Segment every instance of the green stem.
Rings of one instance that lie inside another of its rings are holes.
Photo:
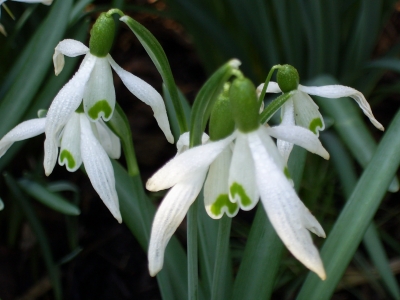
[[[284,93],[277,98],[272,101],[264,110],[260,115],[260,120],[261,124],[263,124],[268,121],[277,110],[293,95],[294,91],[290,91],[292,92]]]
[[[281,65],[276,65],[272,67],[268,74],[266,79],[262,90],[259,97],[259,107],[261,107],[261,105],[264,99],[268,85],[273,74],[273,72],[281,67]]]
[[[216,252],[216,258],[214,268],[213,280],[211,294],[211,300],[227,299],[231,298],[226,293],[232,290],[224,285],[230,280],[225,276],[230,276],[227,271],[231,269],[229,265],[230,263],[229,247],[230,235],[230,231],[232,219],[224,215],[219,222],[219,227],[218,232]]]
[[[112,9],[111,9],[108,11],[107,11],[106,15],[108,16],[112,16],[113,14],[117,14],[121,16],[122,18],[125,15],[120,9],[114,8]]]
[[[189,210],[187,216],[187,241],[188,263],[188,288],[189,300],[198,300],[198,256],[197,233],[197,205],[198,207],[197,201],[194,201]]]

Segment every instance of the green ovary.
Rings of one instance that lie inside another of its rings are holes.
[[[72,154],[67,150],[64,149],[60,154],[60,161],[63,162],[65,160],[67,160],[67,165],[69,169],[73,169],[76,165],[75,159],[74,159]]]
[[[249,198],[244,189],[241,185],[236,182],[235,182],[231,185],[230,189],[230,193],[233,198],[234,198],[236,194],[239,195],[241,204],[244,206],[250,206],[252,203],[251,199]]]
[[[222,213],[222,209],[225,205],[227,208],[230,215],[231,213],[231,215],[235,213],[238,207],[238,204],[236,203],[232,203],[229,199],[228,195],[226,194],[223,194],[219,195],[216,201],[212,204],[210,209],[213,215],[218,216]]]
[[[88,112],[89,117],[94,120],[98,119],[101,112],[103,112],[104,119],[108,119],[111,115],[112,111],[112,109],[109,104],[106,100],[101,100],[97,102],[96,103],[96,104],[89,109]]]
[[[317,134],[317,127],[322,128],[323,126],[322,120],[320,118],[316,118],[314,119],[310,122],[309,129],[315,134]]]

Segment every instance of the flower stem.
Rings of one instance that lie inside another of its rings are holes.
[[[197,210],[197,201],[194,201],[189,210],[187,216],[187,242],[188,264],[188,300],[198,300],[198,257],[197,234]]]
[[[275,70],[280,68],[282,66],[280,65],[276,65],[272,67],[268,74],[266,79],[262,90],[259,97],[259,107],[261,107],[262,102],[264,99],[267,88],[273,73]]]
[[[211,296],[211,300],[224,299],[229,299],[231,295],[227,295],[223,292],[231,291],[231,287],[227,287],[225,286],[227,282],[231,282],[231,278],[225,278],[231,274],[230,259],[229,251],[230,231],[232,219],[224,215],[219,222],[219,227],[218,232],[216,252],[216,258],[214,268]]]
[[[112,10],[111,8],[108,12],[107,10],[107,14],[106,12],[107,16],[112,16],[113,14],[117,14],[121,16],[122,18],[125,15],[120,9],[114,8]]]
[[[261,124],[263,124],[267,122],[272,116],[286,101],[290,99],[290,97],[294,94],[291,92],[287,92],[289,93],[284,93],[277,98],[272,101],[265,109],[261,114],[260,116],[260,120]]]

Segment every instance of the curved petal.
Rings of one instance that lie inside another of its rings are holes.
[[[204,186],[204,198],[205,208],[209,216],[214,219],[220,219],[225,212],[229,217],[233,217],[239,212],[239,205],[230,201],[229,196],[229,187],[228,182],[230,165],[232,157],[232,152],[229,146],[222,151],[210,166],[208,174]]]
[[[276,82],[270,81],[267,88],[266,93],[282,93],[281,89],[280,89],[278,84]],[[264,83],[263,83],[259,85],[256,90],[258,96],[260,95],[262,90],[264,86]]]
[[[66,39],[60,42],[59,42],[57,46],[55,47],[55,51],[53,55],[53,62],[56,76],[60,74],[65,64],[64,55],[71,57],[74,57],[88,53],[89,49],[88,47],[87,47],[82,43],[76,40],[70,39]]]
[[[373,125],[380,130],[384,131],[384,127],[377,121],[373,115],[371,108],[369,104],[362,93],[352,88],[346,86],[338,85],[331,85],[316,87],[307,87],[300,85],[298,89],[308,94],[319,96],[327,98],[335,98],[350,97],[354,99],[362,110],[364,114],[368,117]]]
[[[94,124],[96,124],[96,126],[98,135],[98,139],[104,149],[109,156],[114,159],[119,159],[121,155],[121,145],[120,140],[107,126],[102,120],[100,120]]]
[[[19,124],[7,133],[0,141],[0,157],[2,157],[5,153],[12,145],[14,142],[24,140],[38,135],[44,132],[46,119],[44,118],[40,118],[38,119],[34,119],[25,121]]]
[[[63,132],[62,137],[59,157],[58,161],[60,166],[66,165],[66,167],[69,172],[73,172],[77,170],[80,166],[82,162],[81,154],[80,119],[80,114],[74,113],[66,125]]]
[[[51,173],[57,160],[58,144],[58,136],[63,127],[77,108],[78,108],[81,102],[85,87],[94,66],[96,58],[88,52],[79,69],[71,79],[58,93],[51,104],[47,114],[45,129],[46,137],[44,149],[44,168],[47,176]]]
[[[229,197],[232,203],[238,203],[241,209],[246,210],[251,210],[258,203],[259,195],[256,185],[254,167],[254,163],[248,145],[247,134],[239,132],[236,139],[231,163],[229,171],[229,177],[228,181],[229,189]]]
[[[154,174],[146,183],[146,188],[150,191],[157,191],[166,189],[182,181],[186,178],[204,167],[208,167],[214,160],[230,143],[235,137],[235,133],[222,140],[221,140],[192,148],[175,157]]]
[[[116,99],[111,68],[107,58],[103,57],[104,58],[97,58],[96,63],[91,74],[86,86],[83,98],[83,104],[86,115],[93,121],[97,121],[101,116],[106,121],[111,119],[115,106]]]
[[[260,192],[262,202],[269,218],[278,235],[288,249],[298,260],[324,280],[326,277],[325,271],[320,257],[318,251],[314,245],[307,229],[321,233],[323,232],[322,228],[316,220],[310,213],[298,197],[288,181],[265,150],[257,132],[248,133],[249,145],[255,164],[257,185]]]
[[[328,160],[330,156],[329,154],[323,146],[317,136],[310,131],[302,127],[298,126],[289,126],[281,125],[278,126],[266,128],[268,134],[280,140],[283,140],[300,146],[312,153],[314,153]]]
[[[281,125],[289,125],[294,126],[295,124],[294,107],[293,100],[289,99],[282,105],[281,110]],[[279,152],[282,156],[283,157],[286,164],[287,164],[288,159],[291,152],[293,148],[293,143],[292,143],[278,139],[277,142],[277,147]]]
[[[319,137],[319,132],[325,129],[324,121],[318,107],[308,94],[301,91],[297,91],[292,97],[294,105],[295,121],[296,125],[306,128],[310,130]]]
[[[139,99],[151,107],[154,113],[154,117],[155,117],[160,128],[162,130],[168,141],[168,142],[173,143],[174,139],[170,129],[169,123],[164,102],[160,94],[150,85],[141,79],[128,72],[123,69],[114,61],[109,54],[107,57],[112,67],[121,79],[124,84],[132,94],[133,94]]]
[[[80,114],[81,128],[81,153],[83,162],[87,173],[93,187],[106,206],[117,220],[120,224],[123,221],[120,213],[117,193],[115,187],[115,180],[113,168],[107,154],[104,150],[99,142],[94,135],[92,131],[89,119],[87,118],[85,114]]]
[[[171,237],[181,223],[190,207],[200,192],[208,169],[203,167],[196,173],[175,185],[167,194],[158,209],[154,218],[150,239],[148,252],[149,270],[151,276],[155,276],[163,267],[164,255],[165,249]]]

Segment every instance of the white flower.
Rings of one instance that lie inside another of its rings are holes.
[[[291,184],[284,174],[285,170],[285,165],[270,135],[299,145],[325,158],[329,158],[329,154],[324,149],[316,136],[306,129],[296,126],[281,126],[270,128],[260,126],[257,130],[249,133],[243,133],[237,130],[231,135],[224,139],[192,148],[176,156],[148,180],[146,188],[151,191],[158,191],[172,187],[159,207],[153,222],[148,255],[149,259],[149,272],[154,277],[162,268],[165,248],[170,238],[184,218],[190,206],[196,198],[200,191],[210,165],[223,155],[222,162],[216,164],[214,169],[210,168],[208,175],[210,181],[206,183],[204,192],[206,209],[210,216],[214,218],[220,218],[224,212],[231,216],[235,215],[238,207],[230,205],[236,203],[241,209],[248,210],[254,207],[260,196],[273,226],[284,243],[294,256],[310,269],[317,273],[321,278],[325,278],[325,273],[317,250],[313,244],[307,229],[322,237],[326,237],[323,229],[297,196]],[[232,154],[222,154],[228,149],[234,139],[236,139]]]
[[[12,1],[18,2],[33,3],[41,3],[47,5],[51,5],[53,1],[54,0],[9,0]],[[1,16],[1,5],[7,1],[8,0],[0,0],[0,18]]]
[[[120,214],[118,198],[115,187],[114,171],[108,156],[112,158],[119,158],[121,151],[119,138],[100,120],[97,122],[90,122],[85,113],[78,113],[74,112],[71,117],[67,120],[61,134],[57,139],[57,147],[60,146],[59,165],[65,165],[68,171],[72,172],[77,170],[83,162],[85,169],[92,184],[99,196],[115,218],[121,223],[122,219]],[[19,124],[4,136],[0,141],[0,157],[4,155],[14,142],[30,138],[38,135],[44,132],[48,118],[40,118],[26,121]]]
[[[57,154],[57,136],[64,125],[78,107],[83,99],[83,104],[84,110],[90,120],[95,121],[102,117],[105,121],[109,120],[112,116],[115,105],[115,91],[113,83],[111,66],[119,76],[129,91],[142,101],[151,106],[158,124],[164,133],[169,142],[173,144],[173,137],[171,133],[164,103],[160,94],[152,87],[142,80],[118,66],[109,54],[104,57],[98,57],[90,53],[88,47],[76,40],[67,39],[60,42],[55,49],[53,59],[56,76],[62,71],[64,64],[64,55],[72,57],[85,54],[85,57],[81,64],[79,69],[68,83],[62,88],[54,99],[49,109],[47,116],[46,128],[45,155],[44,165],[46,174],[50,174],[55,165]]]
[[[384,127],[376,120],[368,103],[362,93],[350,87],[339,85],[331,85],[316,87],[307,87],[299,84],[297,90],[291,91],[292,95],[289,100],[287,100],[281,108],[282,124],[285,125],[297,125],[308,129],[318,136],[319,136],[319,131],[325,130],[325,124],[316,104],[309,95],[313,95],[328,98],[335,98],[350,97],[354,99],[362,110],[364,114],[368,117],[373,125],[380,130],[384,131]],[[278,141],[278,148],[286,160],[286,162],[293,147],[293,144],[281,141]],[[278,93],[282,92],[277,83],[275,82],[269,82],[266,92],[273,93]],[[259,95],[265,84],[260,84],[256,90]]]

